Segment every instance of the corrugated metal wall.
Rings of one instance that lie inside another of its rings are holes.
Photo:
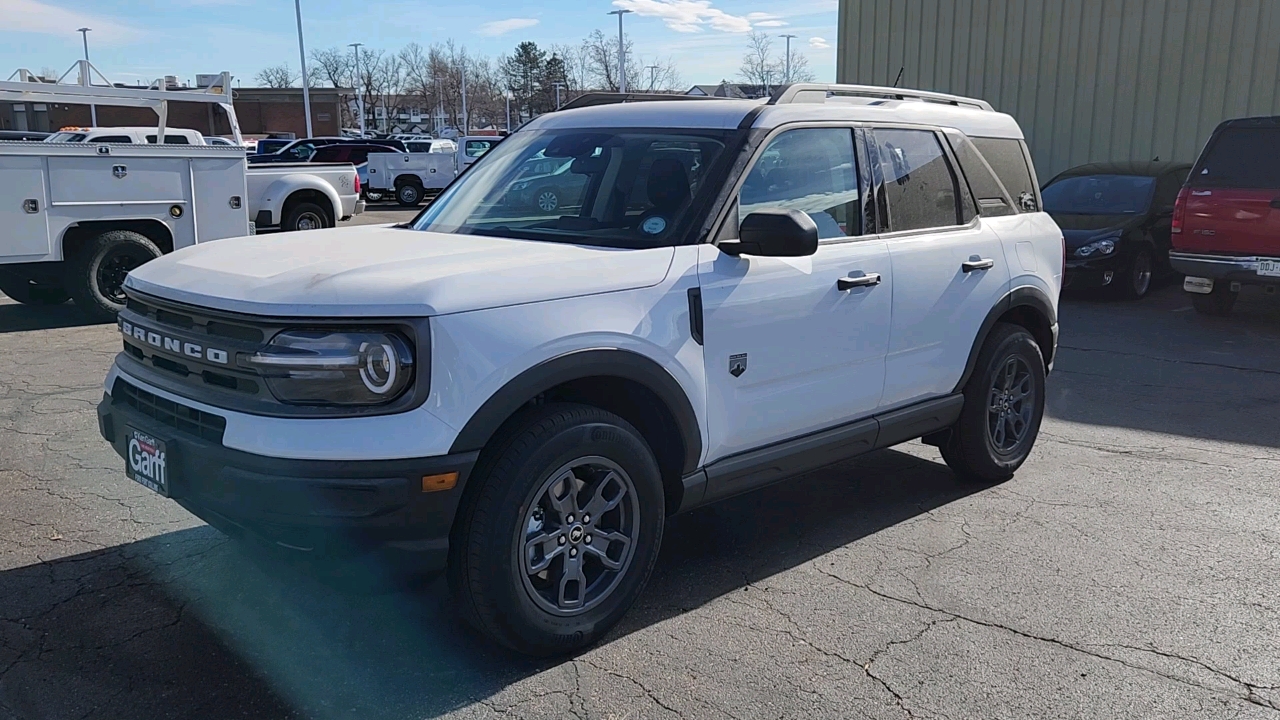
[[[1016,118],[1026,132],[1042,183],[1061,170],[1081,163],[1109,160],[1193,160],[1216,124],[1224,118],[1280,114],[1280,0],[840,0],[837,72],[839,82],[891,85],[903,68],[901,86],[981,97]]]

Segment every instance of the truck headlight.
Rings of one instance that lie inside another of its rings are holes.
[[[264,349],[246,358],[245,362],[259,372],[275,398],[283,403],[305,405],[375,405],[388,403],[400,396],[411,382],[414,374],[414,359],[408,341],[396,333],[374,332],[308,330],[290,330],[278,333]]]

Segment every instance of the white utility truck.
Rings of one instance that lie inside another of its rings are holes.
[[[463,171],[503,139],[495,136],[473,136],[458,139],[454,152],[438,152],[433,149],[428,152],[388,153],[369,155],[367,196],[374,201],[392,193],[401,206],[417,206],[424,198],[436,196]]]
[[[109,321],[125,303],[122,282],[129,271],[158,256],[201,242],[251,234],[250,216],[290,229],[327,227],[359,210],[359,191],[353,166],[279,166],[249,175],[231,98],[221,90],[230,84],[225,72],[219,84],[202,91],[173,92],[161,88],[131,89],[89,84],[92,65],[79,60],[80,84],[28,82],[29,73],[18,71],[19,81],[0,82],[0,101],[52,104],[94,104],[153,108],[159,116],[158,126],[149,131],[162,141],[155,144],[96,142],[13,142],[0,144],[0,292],[19,302],[29,304],[59,304],[71,298],[92,317]],[[165,143],[172,132],[165,129],[169,100],[217,105],[225,110],[236,146]]]

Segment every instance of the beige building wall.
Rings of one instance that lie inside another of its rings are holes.
[[[1226,118],[1280,114],[1280,0],[840,0],[837,67],[838,82],[892,85],[901,69],[901,86],[975,96],[1016,117],[1026,134],[1042,183],[1063,169],[1087,162],[1114,160],[1193,160],[1217,123]]]

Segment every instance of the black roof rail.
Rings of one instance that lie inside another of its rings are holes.
[[[582,95],[562,105],[560,110],[633,102],[677,101],[700,100],[716,100],[735,99],[720,97],[678,94],[644,93],[590,92]]]

